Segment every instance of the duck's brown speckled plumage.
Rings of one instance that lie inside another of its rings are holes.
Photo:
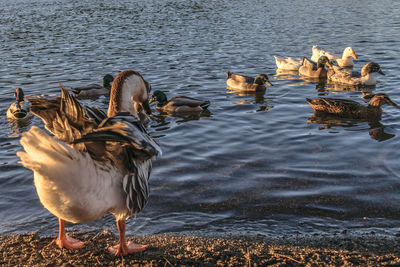
[[[306,100],[310,105],[316,112],[329,113],[341,117],[357,119],[380,119],[382,112],[382,105],[387,104],[397,106],[386,94],[382,93],[378,93],[372,97],[367,106],[365,106],[355,101],[342,99],[330,98],[324,98],[310,99],[306,98]]]
[[[253,78],[253,77],[227,72],[227,89],[233,90],[252,91],[259,91],[264,90],[266,89],[265,84],[271,86],[273,85],[269,82],[268,76],[265,74],[260,74],[256,76],[258,77]]]

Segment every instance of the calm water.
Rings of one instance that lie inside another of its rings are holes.
[[[151,198],[145,210],[128,223],[129,234],[180,233],[215,234],[220,233],[275,235],[298,233],[336,233],[348,229],[377,232],[390,235],[399,231],[400,222],[399,109],[385,105],[380,126],[357,121],[336,121],[320,122],[309,117],[314,113],[304,99],[325,95],[361,101],[361,91],[351,91],[305,81],[296,75],[277,75],[273,56],[311,56],[311,46],[316,44],[340,55],[346,46],[352,46],[359,57],[355,64],[356,71],[369,61],[379,62],[386,76],[376,75],[378,82],[374,92],[384,92],[400,105],[400,22],[394,14],[400,14],[400,2],[396,1],[237,1],[160,1],[105,1],[0,0],[0,53],[2,57],[0,68],[0,233],[34,231],[54,235],[57,231],[57,219],[40,205],[33,184],[32,173],[17,163],[16,151],[20,151],[19,136],[27,127],[12,125],[5,118],[6,109],[13,100],[13,90],[21,86],[27,95],[59,94],[58,81],[69,87],[99,81],[106,72],[116,75],[122,70],[131,69],[141,72],[154,89],[165,90],[170,97],[180,94],[211,100],[210,115],[201,117],[181,118],[160,116],[147,127],[163,148],[163,156],[155,161],[151,181]],[[226,90],[226,70],[253,75],[266,72],[274,85],[261,95],[242,95]],[[77,230],[115,229],[113,216],[109,215],[92,223],[76,225]],[[102,97],[85,103],[107,108],[107,99]],[[30,125],[43,125],[39,119],[34,118]]]

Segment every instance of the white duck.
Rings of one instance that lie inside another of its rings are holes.
[[[330,82],[343,84],[357,86],[372,86],[376,85],[376,79],[372,73],[376,72],[380,74],[385,75],[378,64],[373,62],[369,62],[362,68],[361,73],[357,72],[350,72],[344,69],[341,69],[337,67],[329,70],[327,75],[328,77],[328,81]]]
[[[109,248],[110,252],[116,255],[124,255],[145,250],[148,246],[136,244],[127,243],[125,237],[126,219],[142,210],[146,203],[149,195],[149,186],[148,181],[151,170],[151,160],[161,152],[159,147],[146,132],[137,117],[137,109],[140,105],[146,110],[149,89],[147,84],[139,73],[132,71],[124,71],[119,74],[112,86],[108,113],[108,117],[99,124],[87,116],[85,110],[76,99],[72,96],[62,87],[61,97],[51,100],[38,98],[32,99],[32,112],[43,120],[48,130],[54,134],[55,138],[50,136],[35,126],[21,136],[21,143],[25,151],[17,153],[21,160],[22,165],[34,172],[34,183],[40,200],[44,207],[59,218],[60,231],[56,243],[61,248],[74,249],[82,247],[84,243],[65,234],[65,221],[76,223],[89,222],[97,219],[109,212],[115,216],[120,237],[119,244]]]
[[[8,109],[7,108],[6,117],[11,121],[21,121],[26,119],[32,117],[32,114],[30,112],[30,106],[29,102],[25,101],[24,100],[24,93],[22,89],[20,88],[16,88],[15,91],[14,95],[16,99],[16,102],[12,103]]]
[[[342,57],[339,57],[332,54],[323,50],[318,48],[314,45],[312,48],[312,55],[311,60],[316,62],[321,56],[327,56],[329,60],[335,60],[340,67],[345,68],[352,68],[354,65],[352,58],[357,59],[359,59],[358,58],[354,51],[352,47],[346,47],[343,52]]]
[[[274,56],[277,68],[277,69],[284,70],[297,71],[302,65],[303,59],[299,58],[285,57],[287,58],[280,58],[276,56]]]

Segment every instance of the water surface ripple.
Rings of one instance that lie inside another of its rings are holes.
[[[3,0],[0,15],[0,34],[2,62],[0,66],[0,173],[0,233],[21,232],[39,230],[44,234],[56,234],[58,220],[40,205],[33,184],[32,173],[19,164],[15,153],[20,150],[19,137],[29,126],[10,125],[4,115],[13,98],[13,89],[21,86],[28,95],[59,94],[58,81],[69,87],[99,81],[106,72],[116,75],[122,70],[131,69],[138,71],[151,83],[153,90],[165,90],[169,96],[181,94],[211,100],[209,116],[180,118],[163,116],[156,111],[157,119],[148,125],[149,132],[162,146],[163,156],[155,161],[151,181],[151,195],[148,207],[128,224],[128,234],[181,233],[216,234],[225,233],[269,235],[324,232],[333,234],[349,228],[393,234],[400,223],[399,202],[400,198],[399,141],[399,109],[386,105],[379,125],[356,121],[336,121],[320,122],[312,119],[312,110],[305,101],[305,97],[331,96],[362,101],[360,91],[305,81],[296,75],[277,75],[273,56],[311,56],[311,47],[316,44],[339,55],[346,46],[352,46],[360,59],[354,62],[356,71],[369,61],[379,62],[386,76],[377,75],[378,82],[374,92],[384,92],[400,105],[400,70],[398,57],[400,53],[400,22],[392,17],[400,12],[400,3],[396,1],[277,1],[235,0],[231,1],[161,0],[136,1],[118,0],[103,1]],[[267,73],[274,85],[263,94],[240,94],[226,90],[226,74],[227,70],[252,75]],[[113,217],[108,215],[94,222],[75,226],[79,230],[115,227]],[[107,108],[107,98],[101,97],[84,103]],[[30,124],[43,126],[37,117]]]

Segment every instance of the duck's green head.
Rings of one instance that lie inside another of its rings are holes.
[[[373,62],[369,62],[362,68],[361,75],[364,76],[370,73],[376,72],[380,74],[385,75],[381,69],[379,64]]]
[[[317,70],[318,68],[322,68],[326,65],[331,68],[332,66],[332,65],[329,61],[328,57],[324,56],[322,56],[318,59],[317,66]]]
[[[369,105],[379,107],[386,104],[394,106],[397,106],[397,104],[392,101],[389,97],[389,96],[383,93],[378,93],[374,95],[369,102]]]
[[[14,95],[16,99],[16,101],[20,102],[23,101],[24,101],[24,93],[22,89],[20,88],[16,88],[15,91]]]
[[[265,74],[260,74],[255,78],[254,83],[260,85],[266,84],[270,86],[274,86],[269,82],[268,76]]]
[[[112,75],[108,74],[106,74],[103,78],[103,87],[108,88],[110,88],[112,83],[114,79],[114,77]]]
[[[160,104],[159,105],[163,106],[164,105],[168,102],[167,97],[165,93],[159,90],[157,90],[153,92],[149,101],[149,103],[153,103],[151,102],[156,101]]]

